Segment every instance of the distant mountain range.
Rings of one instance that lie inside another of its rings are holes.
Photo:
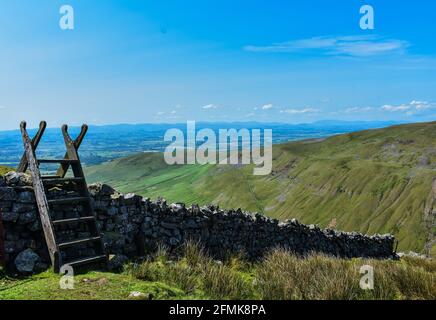
[[[164,161],[162,153],[142,153],[87,168],[87,175],[90,182],[102,181],[124,192],[134,192],[152,198],[162,196],[171,202],[197,203],[202,204],[213,203],[225,208],[241,208],[281,219],[296,218],[307,224],[313,223],[342,230],[363,232],[368,234],[381,233],[393,233],[399,241],[399,250],[411,250],[436,255],[435,236],[436,208],[436,122],[398,125],[387,128],[342,134],[323,139],[289,142],[275,145],[273,149],[273,172],[267,176],[252,176],[252,166],[232,165],[194,165],[168,166]],[[351,131],[363,123],[337,123],[324,122],[310,125],[284,126],[302,134],[287,135],[289,141],[298,136],[317,137],[342,131]]]
[[[163,151],[167,144],[163,138],[166,131],[171,128],[186,129],[186,123],[178,124],[122,124],[98,126],[90,126],[88,134],[80,150],[81,159],[84,163],[89,165],[102,163],[116,158],[128,156],[139,152],[150,151]],[[197,129],[209,128],[213,130],[233,128],[237,129],[244,128],[252,129],[257,128],[261,129],[268,128],[273,129],[273,142],[277,143],[304,139],[326,137],[336,134],[368,129],[385,127],[396,123],[393,122],[379,121],[368,122],[362,121],[347,122],[331,120],[305,124],[262,123],[256,122],[236,122],[232,123],[224,122],[211,123],[205,122],[197,122]],[[23,151],[21,136],[19,130],[0,131],[0,165],[16,166]],[[65,147],[59,128],[48,128],[38,148],[38,155],[45,157],[61,157],[64,153]],[[80,131],[80,127],[70,127],[72,137]],[[30,135],[34,134],[36,130],[30,129]]]

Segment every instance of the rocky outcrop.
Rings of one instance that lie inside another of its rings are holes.
[[[218,259],[237,253],[242,253],[249,259],[259,259],[267,252],[277,246],[302,255],[312,252],[321,252],[331,255],[348,258],[356,257],[389,258],[394,256],[394,238],[390,235],[367,236],[356,233],[348,233],[320,228],[313,225],[304,225],[295,220],[280,222],[262,215],[249,213],[239,210],[222,210],[215,206],[196,206],[186,207],[183,203],[168,204],[162,199],[155,201],[133,194],[121,194],[109,186],[100,184],[89,185],[89,190],[93,200],[99,228],[108,252],[119,256],[119,261],[124,262],[127,257],[141,256],[156,249],[160,245],[164,245],[175,254],[182,244],[189,240],[198,242],[213,256]],[[6,232],[5,249],[9,263],[14,263],[17,270],[24,273],[31,272],[49,262],[43,234],[30,181],[26,175],[11,173],[0,179],[0,207]],[[82,208],[76,205],[54,208],[51,213],[53,219],[63,219],[76,217],[80,215]],[[85,228],[72,230],[59,230],[57,235],[64,240],[87,236]],[[64,196],[68,189],[53,188],[50,192],[52,196]],[[75,248],[85,255],[92,255],[92,248],[85,247]],[[115,260],[113,268],[118,267]]]

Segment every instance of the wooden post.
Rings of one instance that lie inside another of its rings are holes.
[[[33,150],[35,151],[38,145],[45,130],[47,125],[45,121],[41,121],[39,127],[38,131],[31,141]],[[16,170],[16,171],[24,173],[27,169],[28,165],[28,163],[25,151]]]
[[[33,182],[35,196],[37,203],[43,229],[51,261],[55,269],[60,265],[60,257],[58,253],[59,251],[57,247],[52,223],[49,214],[49,206],[45,194],[43,184],[31,141],[26,130],[26,122],[23,121],[20,126],[26,156]]]
[[[88,126],[84,123],[81,128],[81,132],[73,142],[71,138],[68,133],[68,125],[62,125],[62,131],[67,149],[64,159],[74,159],[78,160],[77,152],[88,130]],[[56,174],[58,176],[63,178],[66,174],[68,170],[70,165],[67,163],[61,164]]]

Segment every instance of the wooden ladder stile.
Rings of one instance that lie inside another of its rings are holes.
[[[35,152],[36,149],[46,126],[46,122],[41,122],[40,128],[34,138],[30,140],[26,128],[26,123],[23,121],[20,126],[22,135],[25,152],[18,168],[18,172],[23,172],[28,168],[32,177],[35,195],[46,241],[52,265],[57,273],[63,265],[78,266],[103,262],[107,262],[107,257],[102,239],[98,229],[92,202],[78,153],[78,150],[86,134],[88,127],[83,125],[80,133],[74,141],[69,137],[67,124],[62,126],[62,133],[67,150],[63,159],[37,159]],[[68,226],[77,224],[86,224],[90,236],[86,238],[81,238],[59,241],[56,235],[56,226],[64,225]],[[54,205],[59,206],[73,204],[75,203],[80,204],[83,208],[81,216],[73,218],[65,218],[56,220],[52,220],[50,216],[50,206]],[[50,199],[47,198],[49,186],[54,185],[60,185],[64,183],[73,183],[77,196],[64,198]],[[91,256],[81,257],[72,260],[71,257],[64,258],[64,250],[76,246],[86,244],[91,245],[94,249],[95,254]],[[41,163],[58,163],[59,167],[55,176],[41,176],[39,165]],[[70,167],[74,177],[65,177]]]
[[[49,207],[45,193],[45,191],[37,161],[36,162],[35,149],[28,135],[26,128],[26,122],[22,121],[20,126],[25,152],[22,158],[26,158],[27,165],[18,168],[19,173],[24,168],[29,168],[33,183],[35,196],[39,212],[47,246],[52,265],[56,268],[56,267],[60,262],[59,250],[56,241],[52,224],[49,213]],[[41,134],[45,130],[40,130]],[[39,135],[38,142],[41,137]],[[45,127],[40,125],[40,128]]]
[[[89,229],[94,236],[99,236],[99,231],[96,223],[92,200],[88,190],[88,188],[78,152],[78,150],[87,132],[88,128],[86,124],[82,125],[80,134],[78,136],[73,142],[68,132],[68,127],[65,123],[62,127],[62,132],[64,139],[65,144],[67,149],[65,157],[75,162],[68,164],[72,169],[75,178],[81,178],[79,193],[80,197],[84,198],[84,205],[87,212],[88,210],[90,216],[94,217],[94,219],[86,221]],[[62,179],[64,177],[69,167],[64,167],[61,165],[58,170],[56,175],[61,175]],[[100,241],[97,241],[99,249],[98,251],[103,254],[105,253],[104,243],[100,237]]]

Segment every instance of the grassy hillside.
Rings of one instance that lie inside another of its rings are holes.
[[[246,210],[261,212],[269,216],[281,219],[296,218],[305,223],[313,223],[345,230],[369,233],[394,233],[400,242],[398,250],[411,250],[435,254],[436,248],[429,245],[436,231],[431,229],[434,222],[435,198],[432,189],[436,189],[436,122],[430,123],[404,125],[335,136],[322,141],[304,141],[275,145],[273,149],[273,172],[268,176],[252,176],[252,166],[187,165],[183,166],[167,166],[161,153],[147,153],[117,160],[87,169],[88,180],[105,182],[124,192],[133,192],[152,198],[163,196],[169,201],[201,204],[214,203],[226,208],[240,207]]]

